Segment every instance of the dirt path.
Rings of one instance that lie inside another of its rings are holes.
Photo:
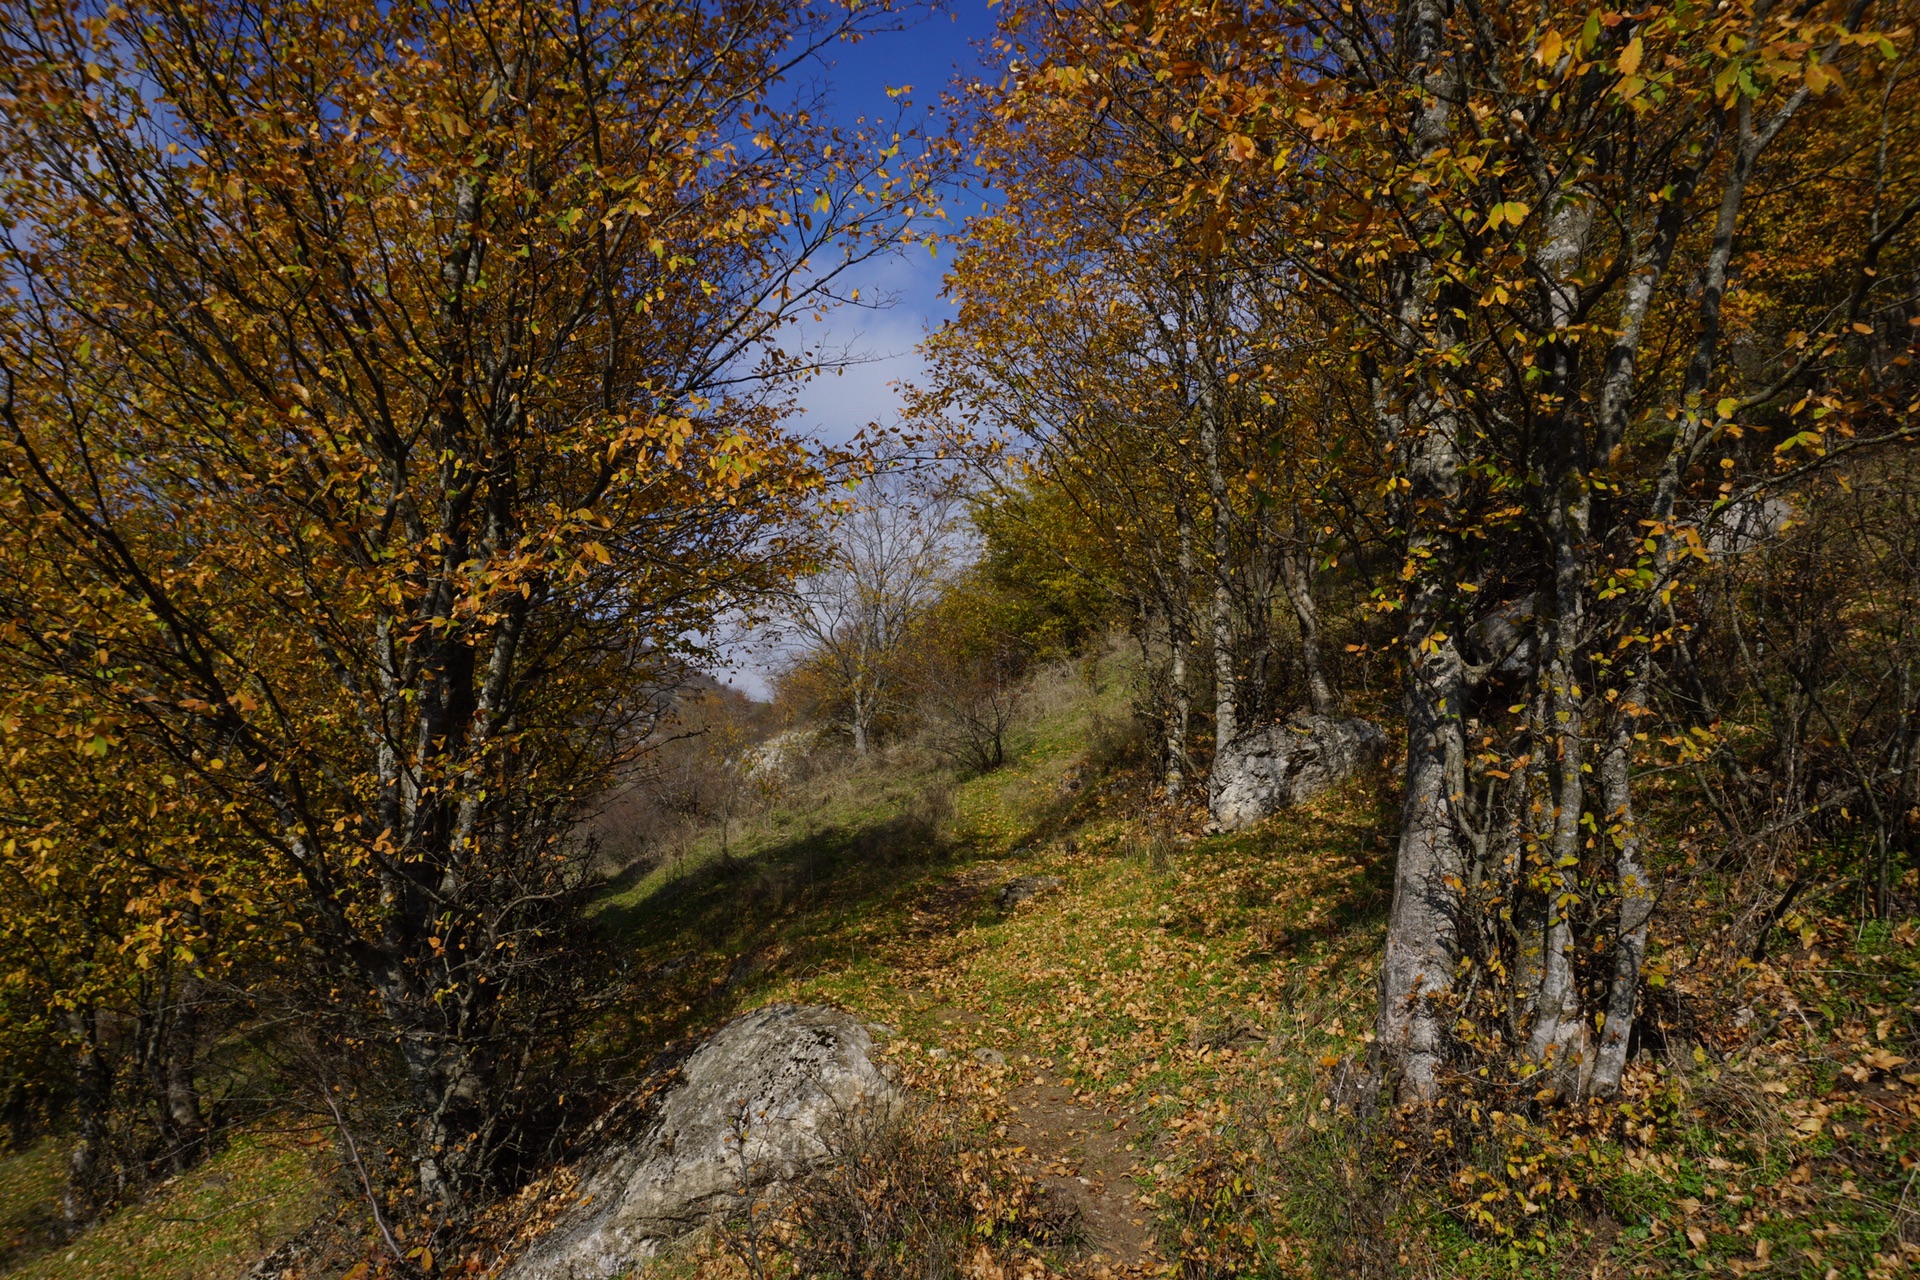
[[[1015,1040],[999,1049],[968,1039],[984,1020],[979,1012],[954,1004],[929,1002],[920,1012],[945,1032],[950,1044],[934,1049],[935,1054],[972,1054],[1006,1084],[996,1113],[1004,1124],[1004,1142],[1020,1151],[1014,1162],[1018,1171],[1046,1189],[1059,1205],[1073,1209],[1084,1228],[1086,1257],[1072,1273],[1098,1280],[1143,1274],[1157,1258],[1150,1210],[1139,1203],[1136,1179],[1145,1152],[1130,1114],[1083,1103],[1056,1073],[1056,1063]],[[1013,874],[1004,864],[985,862],[951,874],[933,885],[911,908],[903,942],[902,969],[953,971],[953,957],[926,953],[925,944],[953,935]]]
[[[1088,1248],[1101,1260],[1125,1268],[1139,1267],[1149,1259],[1154,1248],[1149,1211],[1139,1204],[1134,1175],[1139,1171],[1140,1150],[1128,1151],[1129,1144],[1137,1145],[1135,1130],[1128,1115],[1081,1104],[1070,1089],[1052,1076],[1052,1063],[1042,1062],[1034,1078],[1007,1091],[1007,1139],[1024,1150],[1025,1170],[1078,1212],[1086,1228]]]
[[[911,910],[909,924],[903,938],[910,944],[953,934],[975,911],[978,905],[1007,875],[1006,870],[994,862],[974,866],[947,876],[935,884]]]
[[[1087,1273],[1095,1277],[1135,1273],[1156,1257],[1150,1211],[1139,1203],[1135,1176],[1141,1169],[1137,1129],[1128,1113],[1085,1105],[1056,1074],[1053,1060],[1028,1058],[1017,1043],[1009,1045],[997,1071],[1013,1070],[1023,1082],[1011,1085],[1004,1094],[1005,1140],[1022,1151],[1016,1165],[1078,1215],[1086,1233]],[[917,944],[953,933],[1010,875],[1005,865],[986,863],[943,879],[912,910],[906,939]],[[981,1022],[978,1013],[944,1004],[926,1010],[935,1023],[952,1031]],[[942,959],[934,964],[942,969],[952,962]]]

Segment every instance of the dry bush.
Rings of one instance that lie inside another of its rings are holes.
[[[1004,652],[971,657],[944,655],[921,664],[917,685],[923,729],[930,747],[954,766],[970,774],[984,774],[1000,767],[1008,758],[1008,737],[1024,698],[1025,688],[1020,660]]]
[[[821,1280],[940,1280],[969,1274],[981,1244],[1025,1251],[1070,1247],[1080,1242],[1080,1225],[1075,1212],[1056,1203],[1039,1185],[987,1164],[981,1152],[969,1148],[948,1117],[920,1112],[885,1124],[851,1126],[841,1131],[827,1166],[796,1193],[775,1218],[734,1223],[720,1233],[720,1244],[755,1280],[772,1275]]]
[[[597,849],[602,869],[612,875],[650,868],[675,853],[693,833],[743,816],[763,799],[750,767],[754,749],[773,735],[778,723],[774,709],[727,688],[704,680],[677,693],[660,711],[653,737],[585,827]]]
[[[1040,665],[1032,671],[1023,708],[1025,717],[1033,721],[1059,721],[1067,718],[1089,701],[1092,670],[1092,662],[1084,660],[1059,660]]]
[[[956,1275],[974,1220],[961,1171],[959,1146],[955,1138],[919,1134],[907,1125],[893,1125],[850,1135],[825,1175],[797,1198],[790,1210],[791,1254],[797,1275],[812,1277],[859,1277],[865,1280],[925,1280]]]

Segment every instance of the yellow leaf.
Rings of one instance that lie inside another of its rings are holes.
[[[1643,42],[1639,37],[1635,37],[1622,52],[1618,60],[1618,68],[1623,76],[1632,76],[1638,73],[1644,54]]]
[[[1530,206],[1521,201],[1509,201],[1496,204],[1489,210],[1484,228],[1488,230],[1496,229],[1503,223],[1517,227],[1523,223],[1530,210]]]
[[[1536,49],[1535,57],[1542,66],[1551,68],[1557,64],[1563,51],[1563,40],[1556,30],[1549,30],[1540,40]]]

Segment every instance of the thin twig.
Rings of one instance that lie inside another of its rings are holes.
[[[322,1094],[335,1120],[337,1129],[345,1143],[352,1163],[361,1183],[374,1219],[388,1248],[396,1260],[404,1262],[404,1255],[385,1221],[369,1177],[349,1131],[339,1110],[331,1095],[331,1089],[322,1080]]]

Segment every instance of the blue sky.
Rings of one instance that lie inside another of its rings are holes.
[[[802,392],[795,428],[824,441],[845,442],[872,421],[890,426],[901,408],[896,384],[913,380],[921,368],[915,349],[923,336],[951,313],[939,292],[950,251],[933,256],[920,246],[890,260],[865,265],[849,284],[861,289],[863,300],[885,296],[893,300],[886,308],[848,307],[828,314],[821,323],[803,323],[799,335],[807,344],[849,349],[866,357],[862,363],[813,381]],[[979,45],[994,33],[995,12],[986,0],[947,0],[945,7],[907,30],[872,36],[855,45],[836,47],[824,72],[835,117],[849,125],[858,117],[889,117],[896,106],[886,90],[911,84],[914,104],[936,109],[926,128],[937,131],[947,124],[938,111],[939,98],[958,72],[979,71]],[[720,680],[756,698],[769,697],[767,666],[772,656],[745,638],[721,645]],[[980,194],[957,194],[946,206],[951,225],[979,208]]]
[[[871,359],[841,373],[816,380],[801,395],[802,412],[796,426],[825,440],[844,441],[870,422],[892,423],[900,403],[892,384],[912,379],[920,367],[913,351],[926,332],[951,313],[939,295],[941,277],[950,255],[944,250],[934,258],[922,246],[895,259],[866,266],[855,281],[864,299],[890,295],[893,304],[881,310],[847,307],[804,329],[807,338],[850,349]],[[856,116],[887,116],[894,106],[886,90],[910,84],[915,105],[938,107],[939,97],[958,72],[980,68],[978,44],[993,34],[996,11],[984,0],[949,0],[945,8],[904,31],[872,36],[855,45],[837,47],[825,72],[836,116],[850,123]],[[979,195],[955,197],[947,211],[954,224],[978,207]],[[937,114],[928,127],[939,129],[946,123]]]

